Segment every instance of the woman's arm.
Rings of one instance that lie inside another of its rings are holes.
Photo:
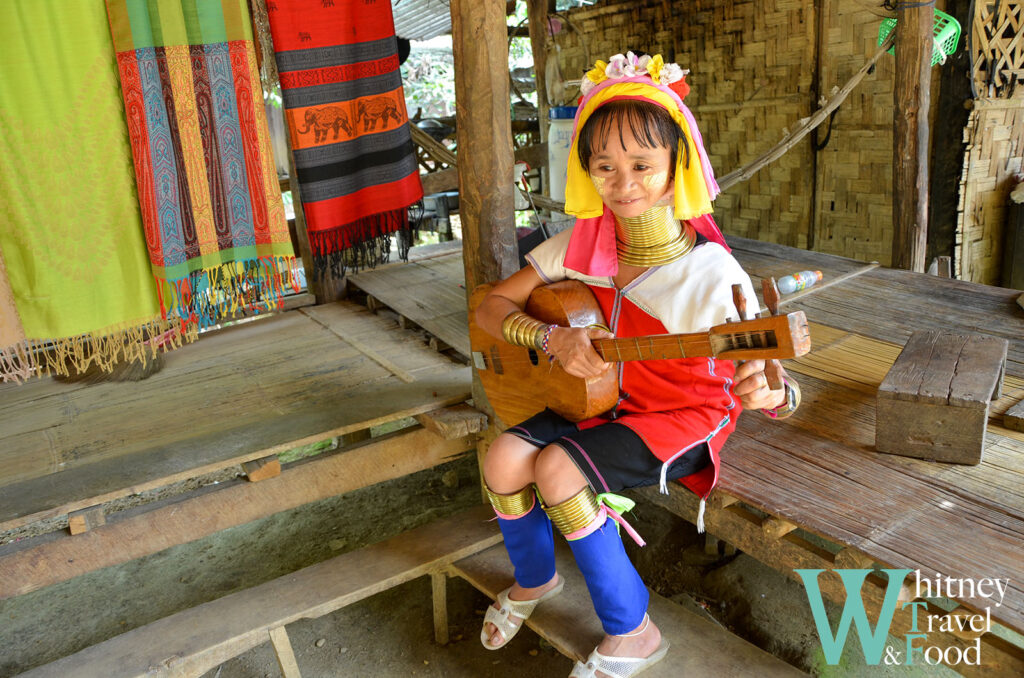
[[[497,284],[479,305],[476,311],[476,321],[478,326],[496,338],[504,338],[502,328],[506,318],[513,313],[524,309],[531,293],[546,283],[532,266],[527,266],[505,280]],[[613,337],[609,332],[595,328],[579,328],[555,327],[548,334],[548,353],[556,358],[567,373],[573,376],[586,378],[598,376],[612,366],[602,359],[593,348],[592,339]]]

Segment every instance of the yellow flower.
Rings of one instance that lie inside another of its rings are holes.
[[[660,74],[665,64],[663,58],[659,53],[651,58],[647,65],[647,70],[653,82],[660,85]]]
[[[586,77],[595,84],[599,84],[607,78],[605,71],[607,65],[605,61],[598,60],[593,68],[586,73]]]

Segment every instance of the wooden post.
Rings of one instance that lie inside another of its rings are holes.
[[[929,132],[928,116],[930,101],[930,67],[932,51],[933,5],[899,8],[895,45],[896,52],[894,94],[894,158],[893,171],[894,189],[893,212],[894,229],[891,266],[920,272],[924,272],[928,223],[929,174],[928,162]]]
[[[488,0],[450,0],[452,24],[457,113],[458,170],[466,296],[479,284],[509,277],[517,269],[518,255],[514,225],[513,186],[513,154],[508,76],[507,30],[503,4]],[[487,445],[499,432],[498,423],[475,370],[472,391],[475,406],[487,415],[492,424],[477,446],[481,472]]]
[[[513,154],[508,79],[507,31],[503,4],[489,1],[467,0],[452,0],[450,6],[452,25],[457,111],[458,170],[464,259],[467,293],[478,285],[507,277],[517,270],[518,255],[515,242],[513,200]]]
[[[534,68],[538,99],[537,110],[541,144],[548,140],[548,119],[549,103],[547,98],[546,81],[546,59],[547,53],[545,45],[550,31],[548,20],[548,15],[555,12],[555,0],[527,0],[527,7],[528,25],[534,64]],[[545,162],[542,167],[542,191],[548,191],[548,174],[550,170]]]

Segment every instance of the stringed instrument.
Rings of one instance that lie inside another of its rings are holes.
[[[515,424],[548,407],[571,421],[579,421],[599,415],[615,406],[619,394],[616,370],[609,370],[599,377],[587,379],[572,376],[535,349],[511,345],[481,329],[475,322],[476,309],[494,284],[477,286],[470,297],[469,328],[473,363],[493,409],[506,424]],[[595,350],[607,362],[708,357],[733,360],[786,359],[802,356],[810,350],[809,328],[803,311],[796,311],[783,315],[771,315],[750,320],[727,322],[704,332],[592,340]],[[540,287],[532,292],[525,309],[528,314],[546,323],[567,327],[604,326],[605,320],[596,299],[583,282],[567,280]]]

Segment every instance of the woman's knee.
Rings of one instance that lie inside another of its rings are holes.
[[[507,493],[514,492],[535,481],[534,465],[539,451],[538,447],[512,434],[503,433],[490,444],[483,463],[483,473],[485,481],[492,491],[499,493]]]
[[[582,474],[566,451],[560,445],[549,445],[540,451],[535,464],[536,482],[548,505],[554,505],[570,497],[588,484],[586,477]]]

